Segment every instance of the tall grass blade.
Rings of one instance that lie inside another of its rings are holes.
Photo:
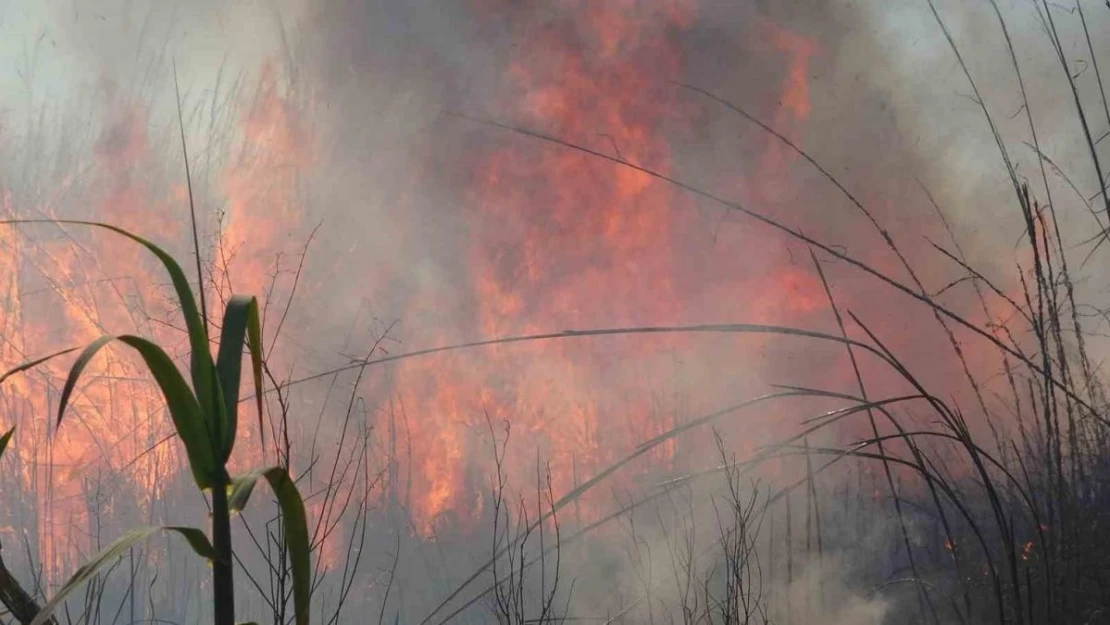
[[[250,352],[260,435],[263,431],[262,424],[262,361],[261,328],[257,298],[250,296],[233,296],[227,304],[224,316],[216,367],[224,402],[226,420],[221,425],[221,461],[226,462],[232,451],[236,437],[243,348],[245,342]]]
[[[181,99],[175,60],[173,66],[174,83],[182,151],[186,177],[193,243],[198,282],[198,291],[200,299],[200,312],[202,325],[206,330],[208,327],[207,306],[205,301],[204,288],[204,282],[194,199],[190,168],[181,106]]]
[[[0,383],[2,383],[12,376],[35,367],[52,359],[72,352],[77,350],[77,347],[72,347],[51,354],[46,356],[23,363],[14,368],[10,369],[0,376]]]
[[[216,555],[205,533],[197,528],[178,526],[155,526],[131,530],[105,548],[92,559],[78,569],[74,574],[42,608],[30,625],[42,625],[48,621],[53,613],[65,600],[70,595],[102,568],[121,556],[136,543],[144,540],[160,531],[174,532],[182,536],[197,554],[207,559],[211,559]]]
[[[14,426],[1,436],[0,437],[0,458],[2,458],[3,454],[11,439],[15,432],[15,428]]]
[[[189,338],[191,351],[191,376],[196,397],[204,409],[204,414],[210,414],[216,422],[222,421],[219,415],[224,409],[223,402],[216,401],[218,384],[215,374],[208,341],[208,334],[202,319],[190,284],[183,270],[173,257],[153,243],[121,228],[104,223],[80,220],[39,220],[0,220],[0,224],[27,224],[80,225],[104,229],[121,235],[143,246],[157,257],[169,274],[181,307]]]
[[[223,465],[217,465],[213,451],[214,444],[200,406],[181,375],[168,355],[157,345],[143,338],[131,335],[124,335],[119,337],[105,336],[95,341],[84,350],[73,365],[63,387],[58,414],[58,424],[60,424],[77,382],[88,363],[102,347],[116,338],[139,352],[163,393],[178,435],[185,446],[193,476],[200,489],[211,488],[215,471]]]
[[[265,477],[275,493],[285,523],[285,541],[290,555],[296,625],[309,625],[309,604],[311,589],[310,547],[304,503],[295,484],[284,467],[275,466],[255,470],[233,478],[229,500],[229,508],[233,511],[241,511],[247,503],[257,481],[261,477]]]

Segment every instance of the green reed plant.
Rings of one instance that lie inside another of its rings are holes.
[[[285,523],[285,544],[289,552],[296,625],[308,625],[311,585],[310,545],[303,499],[285,466],[267,466],[232,477],[226,467],[233,450],[237,429],[243,351],[249,350],[260,429],[262,424],[262,347],[259,309],[256,297],[234,296],[226,303],[216,359],[211,356],[206,314],[198,307],[186,275],[173,257],[151,242],[115,226],[94,222],[65,220],[49,221],[5,221],[4,223],[47,223],[89,226],[114,232],[139,244],[155,255],[169,273],[189,336],[191,387],[163,348],[149,340],[135,335],[104,336],[85,347],[70,369],[61,396],[57,420],[60,425],[79,378],[90,361],[107,344],[116,340],[135,350],[142,357],[165,398],[178,438],[183,442],[194,482],[211,499],[211,537],[196,527],[168,526],[137,528],[126,533],[78,569],[40,611],[30,625],[43,625],[72,592],[136,543],[165,530],[182,536],[197,554],[211,562],[213,573],[213,612],[215,625],[235,625],[231,530],[231,514],[244,508],[258,480],[264,477],[274,491]]]

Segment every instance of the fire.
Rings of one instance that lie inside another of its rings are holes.
[[[222,173],[227,206],[224,226],[217,244],[222,265],[220,272],[226,282],[219,287],[231,292],[263,295],[268,291],[274,271],[274,253],[288,247],[289,242],[281,240],[297,230],[303,210],[302,199],[298,194],[298,174],[312,164],[313,147],[299,107],[306,106],[298,101],[299,94],[281,80],[272,60],[262,66],[254,97],[245,105],[241,120],[243,138]]]
[[[51,424],[66,366],[55,363],[5,384],[5,398],[18,426],[18,439],[12,450],[18,459],[20,487],[33,493],[39,533],[34,537],[48,578],[71,567],[69,559],[88,545],[72,544],[75,528],[89,527],[91,506],[112,505],[109,485],[99,479],[114,475],[138,495],[134,505],[142,509],[163,495],[163,487],[181,465],[173,447],[155,445],[167,432],[161,396],[145,374],[140,361],[110,346],[86,367],[86,383],[78,387],[70,404],[68,425],[54,433]],[[1,317],[9,338],[0,357],[0,368],[9,369],[31,358],[69,346],[86,344],[105,334],[137,330],[167,341],[169,336],[148,323],[167,309],[158,291],[146,287],[159,282],[156,268],[113,240],[72,231],[64,237],[35,236],[6,227],[2,235],[0,272],[6,295]],[[94,147],[96,173],[106,182],[96,213],[119,224],[153,206],[155,216],[160,204],[147,187],[140,168],[149,156],[149,140],[145,133],[146,117],[141,109],[117,102],[109,84],[104,87],[106,102],[119,114],[109,120]],[[5,216],[28,216],[28,207],[18,205],[5,189]],[[34,208],[41,215],[58,215],[52,199]],[[120,249],[116,254],[95,254],[104,249]]]
[[[824,289],[809,263],[763,231],[736,226],[717,239],[690,198],[644,173],[529,139],[486,134],[466,153],[466,191],[459,200],[459,239],[448,281],[464,295],[456,302],[423,285],[401,308],[402,318],[430,319],[434,330],[417,335],[421,344],[454,343],[453,328],[493,338],[565,329],[731,321],[807,326],[830,319]],[[517,489],[533,484],[538,464],[549,464],[556,498],[625,456],[641,443],[730,400],[745,371],[735,371],[737,339],[665,337],[540,342],[408,361],[365,387],[378,403],[391,399],[391,422],[374,435],[410,442],[380,441],[411,472],[393,474],[392,495],[401,496],[418,532],[432,535],[449,519],[464,533],[480,518],[493,464],[489,427],[496,436],[512,423],[507,468]],[[684,78],[684,58],[675,40],[697,17],[692,0],[664,2],[566,0],[543,29],[515,33],[521,44],[505,63],[503,90],[494,97],[513,121],[630,163],[666,173],[677,167],[671,139],[704,113],[674,86]],[[10,368],[34,354],[89,342],[107,332],[142,332],[182,353],[186,346],[179,330],[160,322],[174,316],[160,268],[141,251],[99,234],[80,239],[39,239],[0,229],[0,325],[12,339],[0,346],[0,365]],[[296,244],[307,213],[299,175],[316,164],[322,152],[306,115],[313,102],[311,90],[293,88],[270,61],[261,67],[254,91],[237,108],[237,139],[211,172],[219,198],[197,208],[221,213],[213,284],[205,286],[211,304],[235,292],[284,297],[273,255]],[[45,446],[17,444],[24,488],[36,492],[47,570],[62,571],[71,527],[89,521],[81,472],[97,462],[126,477],[147,508],[163,494],[161,485],[184,469],[177,445],[158,445],[169,432],[161,398],[135,357],[112,349],[91,364],[88,374],[99,381],[81,388],[72,408],[82,427],[67,427]],[[166,138],[151,136],[150,112],[104,85],[105,126],[94,146],[98,218],[167,240],[187,241],[180,169],[162,178],[145,170]],[[758,26],[767,55],[780,65],[780,82],[773,90],[769,123],[789,137],[802,136],[813,108],[808,75],[823,50],[808,37],[765,21]],[[750,170],[734,171],[720,186],[767,212],[786,210],[797,153],[768,136]],[[48,415],[65,372],[61,365],[5,383],[4,400],[19,407],[22,440],[46,440]],[[704,457],[706,446],[670,441],[617,477],[617,488],[632,487],[644,475],[679,471]],[[382,227],[405,244],[419,226],[403,202]],[[674,378],[697,378],[711,391],[697,398],[665,396]],[[334,532],[320,550],[325,568],[340,564],[342,532]],[[257,445],[237,445],[233,464],[240,468],[260,461]],[[610,490],[582,501],[583,515],[596,515],[606,506]],[[514,3],[475,0],[479,13],[499,16]],[[368,268],[357,268],[353,283],[391,285]],[[708,364],[677,366],[675,354],[696,349]],[[9,216],[25,212],[5,189],[4,212]],[[255,436],[252,414],[240,420],[243,438]],[[51,200],[33,207],[48,215],[64,214]],[[309,511],[317,520],[328,513],[316,500]],[[404,266],[385,264],[384,273],[404,273]],[[765,348],[771,338],[743,338]]]
[[[764,30],[768,33],[771,44],[777,50],[788,55],[789,63],[780,92],[780,99],[782,103],[782,112],[779,119],[805,120],[809,118],[812,106],[809,94],[809,61],[819,51],[813,41],[784,29],[770,22],[764,22]]]
[[[672,192],[640,173],[616,168],[602,171],[573,154],[508,145],[476,161],[472,175],[470,224],[472,233],[466,251],[474,321],[488,337],[527,333],[553,328],[646,323],[653,318],[674,318],[680,310],[670,267],[671,237],[680,227]],[[465,513],[473,509],[474,481],[466,476],[466,461],[488,451],[477,445],[475,435],[484,431],[487,416],[495,423],[511,421],[518,453],[512,460],[512,473],[532,475],[538,454],[552,463],[554,488],[561,494],[574,486],[573,465],[585,476],[618,459],[630,443],[649,438],[666,427],[647,401],[616,393],[578,394],[612,373],[603,357],[570,343],[538,347],[495,349],[479,360],[463,357],[406,367],[401,382],[414,415],[414,438],[423,443],[413,489],[420,499],[413,506],[418,526],[429,531],[437,516],[449,510]],[[653,31],[634,3],[584,3],[573,19],[556,25],[530,44],[534,52],[513,58],[506,71],[522,115],[534,125],[634,162],[651,161],[666,167],[667,147],[655,131],[667,110],[649,103],[634,105],[655,88],[658,70],[677,76],[680,60],[663,32]],[[657,67],[647,68],[629,52],[657,50]],[[618,350],[626,357],[644,348],[622,345]],[[674,449],[664,449],[657,459],[665,465]]]
[[[1028,561],[1034,547],[1034,543],[1031,541],[1027,541],[1022,545],[1021,552],[1021,557],[1023,561]]]
[[[441,319],[445,327],[480,329],[486,338],[568,329],[732,320],[835,330],[827,296],[804,247],[792,248],[763,229],[736,223],[718,238],[687,196],[643,173],[529,138],[481,133],[482,143],[467,150],[467,196],[455,280],[464,297],[436,317],[436,295],[417,296],[404,317]],[[551,462],[553,487],[560,495],[624,457],[639,444],[691,417],[734,400],[737,339],[670,337],[520,345],[403,364],[396,374],[397,395],[408,414],[407,432],[418,450],[400,459],[414,465],[410,482],[392,487],[412,494],[406,506],[419,530],[432,534],[441,515],[465,526],[481,517],[481,494],[488,488],[490,451],[486,422],[513,424],[508,463],[520,489],[528,486],[538,460]],[[675,165],[670,133],[682,133],[704,113],[673,85],[684,81],[684,60],[674,37],[692,24],[696,15],[691,3],[672,3],[660,14],[636,2],[593,3],[569,1],[539,28],[523,28],[504,69],[504,119],[633,164],[668,173]],[[777,131],[802,144],[812,110],[809,76],[824,51],[816,40],[765,20],[757,24],[763,53],[779,67],[780,82],[757,104]],[[738,171],[720,184],[747,204],[792,224],[800,221],[794,173],[809,164],[776,137],[760,135],[750,170]],[[615,488],[631,487],[641,475],[680,470],[703,458],[712,440],[661,445],[642,465],[619,474]],[[704,381],[702,397],[660,400],[663,389],[678,376],[671,354],[696,353],[708,363],[684,373]],[[872,229],[877,245],[862,258],[897,277],[904,272]],[[852,369],[831,360],[824,379],[832,388],[854,388]],[[583,500],[584,515],[597,514],[608,504],[608,489]],[[985,351],[964,354],[972,363],[997,367],[997,358]],[[422,343],[450,343],[456,336],[421,332]],[[764,352],[776,338],[742,338]],[[482,5],[502,16],[509,7]],[[912,337],[891,338],[897,349]],[[742,436],[735,451],[755,442]]]
[[[74,569],[78,557],[93,548],[94,517],[128,509],[145,519],[184,471],[184,459],[173,439],[163,397],[140,359],[129,350],[109,346],[89,363],[71,401],[63,428],[52,427],[60,390],[73,358],[63,359],[6,381],[3,390],[5,413],[14,417],[18,437],[11,451],[19,470],[16,484],[3,486],[32,493],[35,523],[25,528],[49,583]],[[187,350],[163,268],[138,246],[121,243],[118,235],[66,227],[64,237],[44,229],[23,231],[7,227],[0,230],[0,286],[4,299],[0,320],[7,341],[0,347],[0,369],[7,370],[37,356],[71,346],[83,346],[106,334],[137,333],[151,338],[178,357]],[[209,302],[219,302],[220,288],[262,295],[271,284],[272,256],[285,243],[278,236],[296,226],[299,210],[293,172],[310,164],[310,146],[295,105],[281,89],[272,64],[262,70],[255,99],[242,104],[242,147],[219,173],[229,202],[227,227],[223,230],[216,276],[236,278],[209,286]],[[93,205],[73,208],[63,200],[78,177],[68,177],[36,203],[3,188],[4,217],[92,217],[172,245],[186,241],[187,194],[178,169],[163,174],[151,165],[174,155],[161,152],[161,146],[179,147],[179,142],[151,135],[151,116],[145,107],[123,96],[110,81],[100,83],[103,124],[91,147],[93,158],[81,196]],[[236,462],[252,464],[262,456],[257,446],[237,445]],[[239,420],[248,431],[253,417]],[[326,544],[325,553],[337,553],[334,545]]]
[[[631,168],[599,164],[573,151],[510,137],[494,148],[479,148],[470,171],[468,226],[463,262],[468,303],[450,312],[469,316],[485,336],[495,337],[571,328],[650,325],[664,321],[696,320],[697,302],[724,301],[732,306],[720,314],[752,321],[781,321],[784,311],[796,320],[825,306],[820,284],[806,267],[780,266],[761,276],[737,276],[733,268],[721,269],[718,260],[742,251],[741,242],[711,251],[700,249],[697,211],[673,188]],[[409,505],[418,528],[430,533],[441,514],[463,522],[479,517],[478,498],[489,483],[470,466],[490,453],[486,421],[512,423],[514,438],[509,447],[510,474],[532,476],[538,459],[551,463],[554,490],[561,494],[623,457],[638,444],[673,427],[683,415],[650,393],[650,382],[674,376],[669,351],[694,344],[691,339],[670,337],[645,341],[614,339],[594,345],[566,342],[497,348],[475,356],[455,356],[404,365],[398,375],[399,392],[410,416],[411,438],[420,442],[410,489],[415,500]],[[692,3],[668,3],[661,15],[632,0],[612,3],[570,2],[542,30],[520,33],[528,38],[504,68],[514,121],[632,163],[667,172],[673,164],[665,127],[680,127],[697,111],[671,86],[683,78],[683,58],[672,36],[694,22]],[[769,26],[772,47],[787,60],[777,121],[793,129],[809,116],[808,62],[818,49],[804,37]],[[666,472],[683,461],[673,440],[654,451],[649,461],[653,470]],[[758,177],[779,175],[794,157],[774,147],[766,149]],[[606,495],[583,501],[587,509],[600,510]]]

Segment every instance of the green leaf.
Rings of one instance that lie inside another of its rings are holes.
[[[63,388],[58,415],[58,424],[60,425],[66,408],[81,373],[95,354],[111,340],[119,340],[139,352],[163,393],[178,435],[185,446],[193,476],[200,489],[210,488],[216,471],[224,466],[216,463],[212,440],[201,408],[192,392],[168,355],[157,345],[143,338],[131,335],[123,335],[118,337],[105,336],[91,343],[79,356],[73,365]]]
[[[226,463],[233,449],[236,435],[243,348],[245,342],[250,351],[256,403],[259,421],[259,430],[262,434],[262,377],[261,328],[257,298],[245,296],[233,296],[226,305],[216,367],[224,402],[226,421],[221,424],[221,461]]]
[[[211,418],[213,424],[223,420],[218,416],[223,409],[223,403],[216,401],[218,382],[216,378],[208,341],[207,329],[199,312],[194,295],[185,273],[172,256],[150,241],[110,224],[79,220],[0,220],[0,224],[51,224],[82,225],[105,229],[123,236],[143,246],[157,257],[169,274],[181,307],[188,333],[191,351],[191,375],[196,397],[203,408],[206,418]]]
[[[0,376],[0,385],[12,376],[32,368],[56,357],[75,351],[77,347],[65,349],[40,358],[31,360],[21,364],[7,371]],[[14,426],[0,437],[0,456],[1,458],[14,433],[15,428]]]
[[[112,336],[103,336],[88,345],[81,353],[72,365],[62,391],[57,419],[57,424],[60,425],[63,419],[64,413],[80,375],[91,360],[102,347],[116,338]]]
[[[0,437],[0,458],[2,458],[3,454],[11,439],[15,431],[15,427],[14,426],[1,436]]]
[[[7,371],[0,376],[0,385],[9,378],[14,375],[32,368],[38,365],[48,361],[56,357],[76,351],[77,347],[72,347],[51,354],[46,356],[23,363],[14,368]]]
[[[229,507],[232,511],[241,511],[246,505],[259,477],[265,477],[276,495],[285,525],[285,542],[290,556],[294,590],[294,605],[297,625],[309,625],[309,603],[311,591],[311,573],[309,537],[304,503],[295,484],[284,467],[276,466],[258,469],[233,478],[230,486]]]
[[[205,533],[197,528],[176,526],[159,526],[135,529],[126,533],[99,553],[92,559],[79,568],[74,574],[45,605],[32,621],[30,625],[43,625],[66,599],[71,594],[103,567],[122,555],[136,543],[144,540],[160,531],[175,532],[182,536],[197,554],[209,560],[215,558],[215,553]]]

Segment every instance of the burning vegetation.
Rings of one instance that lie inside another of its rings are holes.
[[[1107,621],[1110,424],[1105,399],[1106,274],[1110,218],[1105,155],[1110,117],[1103,80],[1110,9],[1095,2],[964,5],[936,0],[846,3],[605,0],[304,3],[200,5],[182,14],[106,1],[96,9],[26,11],[6,27],[24,40],[0,121],[0,371],[0,574],[0,623],[236,622],[551,623],[1099,623]],[[166,248],[168,260],[110,230],[85,221],[114,225]],[[239,513],[261,476],[277,495]],[[134,528],[168,527],[186,541]]]

